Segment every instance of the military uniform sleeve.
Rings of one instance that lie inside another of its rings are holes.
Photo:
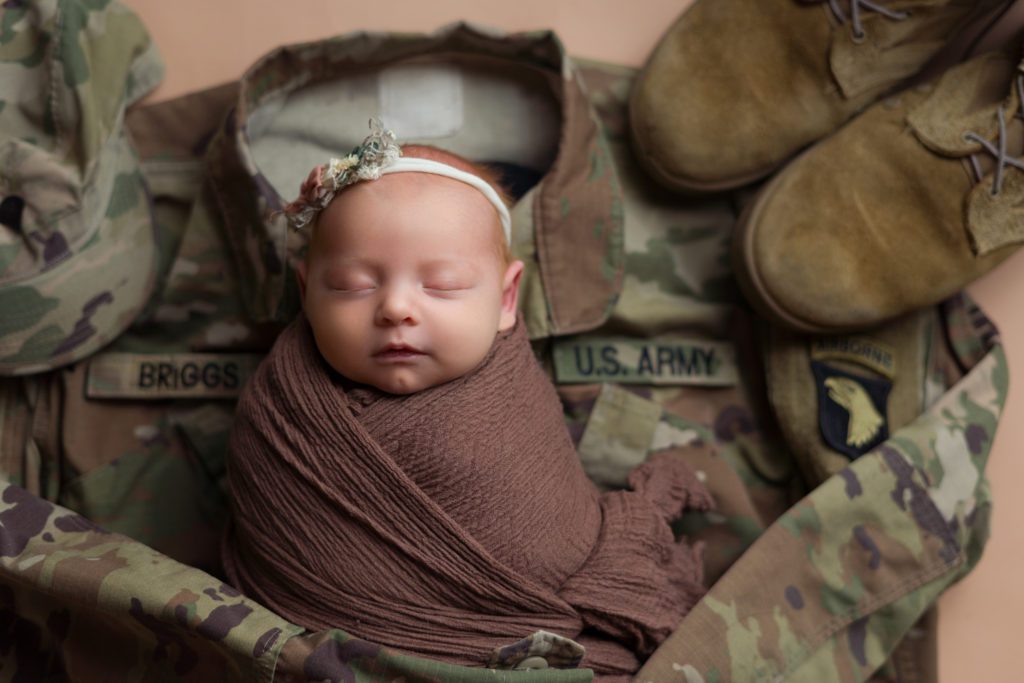
[[[256,603],[213,576],[172,559],[122,535],[106,531],[76,513],[38,498],[15,484],[2,483],[0,493],[0,680],[89,680],[144,681],[163,680],[209,682],[404,680],[408,683],[494,682],[519,683],[585,683],[593,678],[590,669],[546,669],[511,671],[456,666],[405,655],[333,629],[310,633]],[[535,634],[513,648],[527,655],[537,649],[556,666],[566,640]],[[505,653],[505,659],[524,660]]]
[[[637,681],[679,680],[712,682],[735,680],[811,681],[863,681],[882,665],[898,643],[941,592],[973,567],[988,536],[990,497],[984,470],[994,433],[1006,397],[1007,369],[1002,347],[998,345],[955,386],[912,423],[832,477],[774,522],[744,555],[740,557],[639,672]]]

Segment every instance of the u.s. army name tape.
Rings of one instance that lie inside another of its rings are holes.
[[[738,382],[735,348],[728,342],[674,336],[651,339],[582,336],[557,340],[553,346],[553,357],[556,379],[559,383],[632,383],[636,384],[728,386]]]

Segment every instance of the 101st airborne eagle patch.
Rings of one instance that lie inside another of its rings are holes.
[[[888,438],[887,403],[892,384],[891,380],[865,377],[851,374],[824,362],[815,360],[811,363],[817,386],[819,413],[819,424],[822,436],[829,446],[852,460],[867,452]]]

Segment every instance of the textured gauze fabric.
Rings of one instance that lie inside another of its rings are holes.
[[[223,545],[223,560],[228,577],[241,591],[310,630],[335,627],[400,650],[462,664],[485,664],[490,653],[541,628],[577,640],[588,649],[583,663],[601,677],[633,673],[703,593],[700,548],[674,537],[668,522],[687,509],[708,509],[711,497],[680,458],[655,456],[631,473],[629,490],[600,493],[585,474],[564,425],[557,395],[533,355],[522,324],[499,336],[480,366],[463,377],[411,395],[397,396],[352,383],[338,374],[320,357],[308,322],[300,316],[281,336],[242,393],[231,438],[228,471],[234,518]]]

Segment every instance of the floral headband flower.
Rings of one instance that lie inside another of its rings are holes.
[[[370,120],[371,134],[345,158],[331,158],[328,164],[315,166],[300,187],[299,197],[285,206],[282,210],[293,229],[303,229],[315,219],[316,215],[328,205],[339,191],[345,187],[366,180],[375,180],[386,174],[402,172],[422,172],[450,177],[475,187],[493,204],[498,212],[507,243],[511,241],[511,219],[507,208],[494,189],[485,181],[477,176],[437,161],[418,158],[402,158],[400,148],[392,131],[384,129],[377,119]]]

